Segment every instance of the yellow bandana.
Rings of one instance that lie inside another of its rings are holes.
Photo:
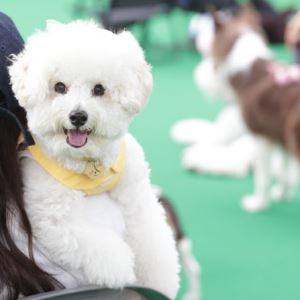
[[[46,157],[38,145],[29,146],[28,148],[34,158],[50,175],[62,184],[72,189],[78,190],[83,192],[87,195],[93,195],[98,194],[112,190],[119,182],[124,172],[125,164],[125,143],[123,143],[120,148],[119,155],[114,165],[109,169],[105,169],[99,161],[89,161],[85,170],[82,174],[65,169],[54,161]]]

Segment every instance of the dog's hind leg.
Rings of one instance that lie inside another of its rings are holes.
[[[290,154],[285,151],[286,150],[281,149],[280,153],[282,158],[280,168],[275,176],[277,180],[276,184],[271,188],[270,195],[272,200],[277,201],[289,201],[293,195],[294,189],[297,183],[299,176],[298,163],[294,157]]]
[[[256,137],[255,141],[256,145],[256,154],[254,164],[254,186],[255,190],[254,194],[246,196],[242,199],[242,208],[249,212],[256,212],[261,211],[265,209],[269,206],[269,195],[270,173],[270,157],[272,145],[270,141],[264,138],[260,137]]]

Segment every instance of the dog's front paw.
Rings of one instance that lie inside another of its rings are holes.
[[[201,172],[201,162],[199,165],[199,157],[201,154],[200,150],[199,152],[197,148],[198,147],[193,146],[192,147],[188,147],[184,152],[182,158],[182,163],[183,167],[189,170],[191,170]]]
[[[249,195],[244,197],[241,202],[241,205],[243,209],[249,212],[259,212],[264,210],[268,208],[269,204],[267,199],[254,194],[255,195]]]
[[[131,285],[135,283],[136,279],[134,271],[134,257],[132,252],[130,248],[124,243],[118,243],[115,248],[106,249],[106,250],[99,248],[98,253],[95,253],[95,257],[91,258],[87,264],[85,268],[85,275],[88,280],[90,284],[93,284],[105,287],[112,288],[122,288],[128,285]]]

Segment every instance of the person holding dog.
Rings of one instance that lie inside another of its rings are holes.
[[[36,263],[32,255],[32,250],[33,240],[31,226],[24,205],[21,171],[18,159],[18,143],[19,137],[22,131],[27,144],[33,144],[31,136],[27,130],[26,119],[26,115],[24,109],[20,107],[12,91],[8,72],[7,68],[10,64],[10,56],[15,55],[22,51],[24,42],[13,21],[4,13],[0,13],[0,38],[1,42],[0,49],[0,135],[1,139],[0,148],[0,271],[0,299],[15,299],[20,295],[29,295],[40,292],[53,290],[60,285],[52,276],[41,269]],[[23,244],[29,255],[25,255],[20,249],[20,244],[16,236],[21,230],[24,238]]]

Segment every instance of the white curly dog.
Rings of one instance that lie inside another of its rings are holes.
[[[172,232],[165,220],[165,213],[154,194],[149,177],[149,168],[142,149],[135,139],[128,133],[128,126],[133,117],[144,108],[152,88],[152,78],[149,65],[145,61],[143,51],[129,32],[113,33],[100,28],[95,22],[77,21],[67,24],[49,21],[46,30],[34,34],[28,39],[24,51],[13,59],[13,63],[9,70],[13,90],[20,104],[27,112],[28,126],[38,147],[43,159],[50,160],[59,170],[55,169],[52,174],[43,164],[38,162],[32,152],[27,150],[21,154],[26,209],[32,225],[34,238],[34,254],[36,262],[46,271],[50,273],[66,287],[74,287],[90,284],[114,288],[120,288],[132,284],[153,288],[174,299],[179,286],[179,265],[175,242]],[[95,170],[101,172],[111,170],[121,155],[121,149],[125,149],[123,174],[118,184],[106,192],[91,195],[75,188],[70,188],[51,175],[60,173],[60,168],[76,176],[84,172],[92,161]],[[26,243],[19,230],[15,230],[15,237],[20,247],[26,250]],[[101,162],[101,171],[95,162]]]

